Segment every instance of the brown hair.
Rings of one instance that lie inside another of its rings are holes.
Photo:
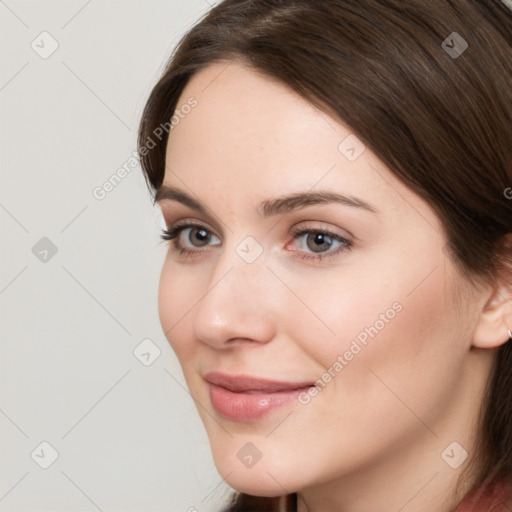
[[[195,72],[217,61],[238,61],[288,85],[311,103],[348,126],[398,178],[429,203],[440,217],[447,240],[446,252],[470,283],[494,281],[502,273],[512,283],[512,249],[508,234],[512,232],[512,201],[506,191],[512,186],[512,12],[499,0],[258,0],[225,0],[207,13],[180,41],[147,101],[139,128],[138,149],[148,187],[155,193],[163,182],[168,131],[157,128],[169,125],[184,87]],[[512,354],[509,342],[498,349],[479,417],[478,454],[467,468],[470,489],[478,488],[499,474],[512,482]],[[295,511],[298,505],[296,492],[285,497],[265,498],[235,493],[228,511]],[[154,147],[148,151],[150,139]]]

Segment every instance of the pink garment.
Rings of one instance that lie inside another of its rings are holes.
[[[467,494],[462,501],[453,512],[512,512],[512,497],[511,484],[503,479],[494,479],[488,485]]]

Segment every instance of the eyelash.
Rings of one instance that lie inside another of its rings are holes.
[[[298,257],[305,260],[320,261],[324,258],[328,258],[333,257],[342,252],[351,250],[352,244],[350,241],[343,237],[326,229],[298,227],[292,231],[294,239],[306,234],[323,234],[328,236],[332,239],[344,244],[332,251],[322,253],[318,253],[314,255],[300,251],[293,251],[299,253]],[[185,223],[176,225],[169,229],[163,229],[160,237],[165,241],[172,242],[170,245],[176,250],[178,250],[180,255],[194,256],[205,251],[202,249],[190,249],[178,246],[178,238],[181,232],[190,227],[200,228],[210,233],[212,233],[201,224],[190,221]]]

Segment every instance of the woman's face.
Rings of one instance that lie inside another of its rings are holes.
[[[187,384],[206,429],[217,469],[229,485],[248,494],[276,496],[386,464],[408,454],[407,463],[438,465],[438,471],[454,471],[442,460],[441,451],[454,441],[464,444],[462,407],[471,408],[464,390],[469,378],[465,368],[476,318],[456,301],[461,279],[443,250],[446,243],[439,220],[427,203],[405,186],[346,127],[313,106],[286,87],[239,64],[216,63],[194,75],[181,96],[167,149],[164,186],[179,189],[182,195],[160,194],[159,202],[168,228],[194,222],[171,241],[162,270],[159,292],[159,312],[163,329],[181,364]],[[231,393],[206,383],[205,376],[211,372],[317,386],[294,393]],[[181,199],[187,195],[200,205],[203,212]],[[332,200],[326,194],[344,195],[347,200]],[[302,199],[284,202],[285,198],[303,195]]]

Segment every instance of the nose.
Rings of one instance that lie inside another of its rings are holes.
[[[235,344],[244,343],[267,343],[275,336],[278,311],[277,303],[279,292],[276,286],[279,283],[266,265],[266,258],[262,255],[252,263],[245,262],[234,250],[227,251],[220,257],[202,296],[193,311],[193,325],[196,339],[217,349],[230,348]]]

